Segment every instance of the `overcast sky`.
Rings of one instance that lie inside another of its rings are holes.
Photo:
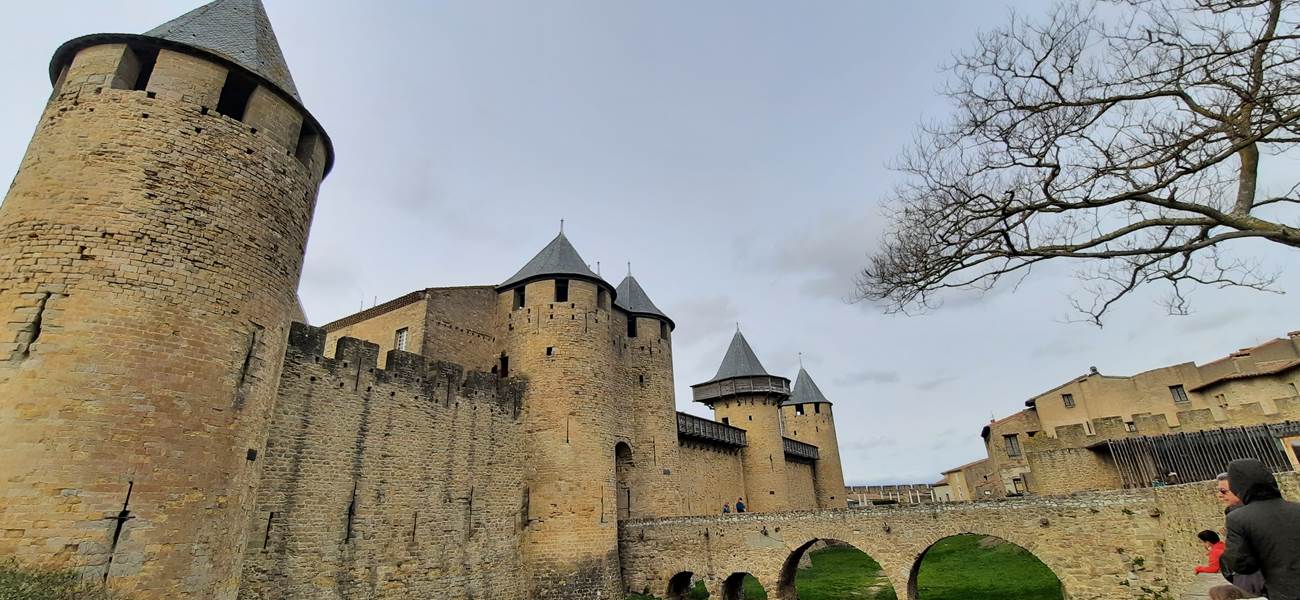
[[[1204,362],[1300,327],[1293,297],[1236,291],[1198,290],[1192,316],[1169,317],[1150,295],[1125,301],[1102,328],[1072,323],[1067,295],[1075,288],[1068,265],[1040,270],[1018,289],[952,298],[942,310],[923,316],[889,316],[868,305],[847,303],[855,271],[880,237],[880,202],[897,176],[886,168],[923,119],[944,116],[939,63],[1007,16],[1003,2],[790,2],[576,1],[347,2],[268,0],[268,9],[302,97],[335,141],[337,162],[320,195],[300,291],[311,321],[317,325],[422,287],[500,283],[554,237],[561,217],[578,251],[616,285],[628,263],[653,300],[677,321],[674,348],[679,410],[708,415],[690,402],[689,385],[712,377],[737,321],[769,371],[794,378],[798,357],[834,404],[845,474],[852,483],[933,482],[941,471],[983,456],[979,430],[988,419],[1018,410],[1027,398],[1097,366],[1105,374],[1127,374],[1185,360]],[[46,62],[64,40],[94,32],[143,32],[201,3],[187,0],[119,2],[48,0],[9,4],[0,27],[0,180],[12,178],[49,90]],[[1257,252],[1278,269],[1296,254],[1261,246]],[[1023,12],[1041,11],[1046,2],[1019,2]],[[1295,291],[1300,277],[1290,272],[1280,286]],[[1295,173],[1298,163],[1273,167]]]

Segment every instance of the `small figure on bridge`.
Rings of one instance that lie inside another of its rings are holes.
[[[744,502],[743,503],[743,497],[738,499],[735,505],[737,513],[742,513],[746,512],[746,506]]]
[[[724,503],[722,510],[722,514],[727,514],[731,513],[730,503]]]
[[[1202,542],[1207,549],[1208,557],[1208,561],[1207,565],[1199,565],[1195,567],[1195,573],[1220,573],[1220,558],[1224,551],[1225,547],[1218,534],[1210,530],[1203,530],[1196,535]]]

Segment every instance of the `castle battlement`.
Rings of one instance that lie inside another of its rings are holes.
[[[394,350],[387,351],[382,368],[379,362],[379,346],[372,342],[350,337],[338,338],[333,357],[325,355],[327,330],[296,322],[290,326],[287,358],[313,364],[330,376],[330,383],[353,391],[374,394],[382,398],[385,391],[391,399],[400,396],[419,401],[429,401],[445,405],[459,401],[481,402],[493,409],[517,418],[522,410],[527,380],[519,377],[504,379],[493,373],[467,370],[459,364],[429,358],[416,353]]]

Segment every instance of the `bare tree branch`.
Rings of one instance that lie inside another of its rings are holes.
[[[1300,249],[1300,179],[1285,193],[1260,197],[1261,156],[1285,153],[1300,143],[1300,0],[1100,0],[1058,5],[1040,22],[1012,15],[1006,27],[980,34],[973,49],[953,57],[946,94],[956,109],[947,121],[924,126],[894,166],[903,176],[887,205],[892,227],[857,279],[859,299],[883,302],[890,311],[932,308],[943,291],[958,288],[989,289],[1008,274],[1023,275],[1043,260],[1070,259],[1082,263],[1083,297],[1071,302],[1096,325],[1113,305],[1144,285],[1168,285],[1166,304],[1171,313],[1186,312],[1191,286],[1235,286],[1270,291],[1277,278],[1254,262],[1233,259],[1226,252],[1240,240],[1259,239]]]

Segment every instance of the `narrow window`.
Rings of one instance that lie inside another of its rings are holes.
[[[555,302],[567,302],[569,297],[569,281],[566,279],[557,279],[555,282]]]
[[[638,376],[639,378],[639,385],[643,387],[644,387],[645,383],[645,376],[642,374]]]
[[[232,71],[228,75],[219,97],[217,111],[222,114],[231,118],[242,121],[249,101],[253,92],[257,88],[256,83]]]
[[[513,297],[514,298],[513,307],[515,309],[522,309],[525,303],[525,288],[522,286],[515,289]]]
[[[1136,426],[1134,422],[1125,422],[1126,431],[1131,432],[1136,432],[1137,430]]]
[[[604,289],[598,287],[597,303],[598,308],[604,309],[608,308],[608,292]]]
[[[670,328],[666,322],[660,322],[660,338],[664,340],[668,340],[670,336]]]
[[[308,123],[304,123],[300,131],[299,137],[296,145],[295,156],[302,164],[309,165],[318,144],[320,135],[318,131]]]
[[[637,319],[635,316],[629,315],[627,325],[627,337],[632,338],[637,337]]]
[[[795,408],[795,415],[801,416],[805,415],[805,409],[803,404],[797,404]]]
[[[133,80],[131,89],[138,91],[144,91],[147,87],[148,82],[150,78],[156,62],[159,50],[155,48],[128,49],[134,56],[138,64],[138,71]]]
[[[820,414],[820,404],[814,404],[814,413],[816,414]]]
[[[1169,387],[1169,389],[1173,398],[1176,403],[1187,403],[1189,400],[1183,385],[1174,385]]]
[[[502,354],[499,359],[499,363],[498,367],[499,375],[503,378],[509,377],[509,360],[507,355]]]
[[[1021,449],[1017,434],[1009,434],[1003,436],[1005,441],[1007,456],[1010,457],[1017,457],[1021,455]]]
[[[394,343],[394,349],[401,351],[406,351],[409,334],[408,329],[404,327],[397,330],[396,329]]]
[[[546,356],[553,356],[554,347],[547,347],[546,350]]]
[[[727,417],[723,417],[722,419],[722,423],[729,426],[729,418]]]
[[[1067,408],[1071,408],[1075,407],[1075,401],[1073,395],[1067,393],[1061,395],[1064,407]]]

